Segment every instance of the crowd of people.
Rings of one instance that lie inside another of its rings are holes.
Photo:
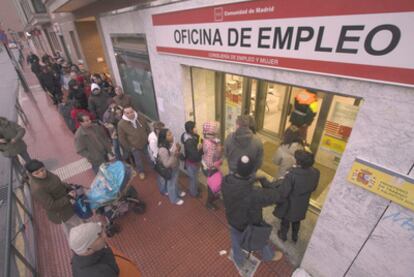
[[[28,60],[43,89],[49,93],[53,102],[59,106],[69,128],[75,133],[74,138],[77,153],[88,160],[94,172],[98,173],[101,164],[115,160],[120,160],[133,164],[141,180],[145,180],[151,164],[157,175],[157,184],[160,194],[167,197],[173,205],[183,205],[186,192],[178,183],[181,163],[189,179],[188,193],[191,197],[200,198],[203,190],[198,179],[200,170],[207,180],[206,208],[213,210],[217,209],[215,202],[222,197],[229,226],[233,261],[241,269],[248,257],[243,250],[259,250],[263,260],[278,260],[283,256],[279,250],[275,252],[269,243],[269,233],[263,242],[246,247],[246,236],[254,234],[252,226],[266,226],[262,212],[263,207],[275,205],[274,215],[282,220],[277,235],[282,241],[286,241],[290,225],[292,229],[291,240],[297,242],[300,223],[305,217],[311,193],[315,190],[319,180],[319,171],[313,167],[314,155],[305,149],[306,133],[301,126],[292,125],[286,131],[273,160],[279,169],[272,181],[258,175],[258,171],[261,167],[264,155],[263,144],[256,134],[254,119],[248,115],[242,115],[237,118],[235,131],[229,134],[223,143],[220,139],[219,123],[213,121],[203,123],[201,136],[192,120],[186,122],[179,140],[175,140],[173,132],[162,122],[149,122],[134,106],[130,96],[124,94],[121,87],[113,87],[109,79],[99,74],[87,75],[76,66],[66,64],[58,57],[42,56],[42,66],[36,55],[30,54]],[[30,158],[23,140],[24,128],[4,118],[0,118],[0,150],[4,155],[15,159],[19,154],[24,161],[34,198],[44,207],[51,222],[61,224],[73,253],[72,267],[74,276],[118,276],[119,272],[113,253],[102,239],[102,227],[96,223],[86,223],[73,212],[75,197],[74,189],[44,167],[43,162]],[[227,160],[228,170],[223,169],[223,160]]]

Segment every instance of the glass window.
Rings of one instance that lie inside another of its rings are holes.
[[[216,112],[215,93],[215,72],[210,70],[197,68],[191,68],[191,73],[193,92],[194,105],[195,107],[194,118],[199,130],[201,130],[202,124],[208,121],[214,121]]]
[[[74,31],[69,31],[69,32],[71,39],[73,45],[78,59],[82,59],[80,51],[75,35]]]
[[[244,77],[230,74],[226,74],[225,77],[225,120],[224,124],[225,128],[225,137],[236,129],[236,120],[239,115],[241,115],[242,111],[243,82]]]
[[[44,5],[41,0],[32,0],[32,2],[34,9],[36,13],[46,13],[46,9]]]

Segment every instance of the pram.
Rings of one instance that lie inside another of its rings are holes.
[[[117,161],[109,163],[105,163],[101,165],[98,173],[91,185],[90,190],[86,194],[90,208],[95,210],[97,214],[100,214],[104,216],[106,220],[106,233],[109,238],[121,230],[119,226],[114,223],[115,219],[132,209],[135,213],[140,214],[144,213],[146,206],[144,202],[138,198],[138,194],[136,190],[131,184],[131,180],[136,176],[136,172],[128,165],[120,161]]]

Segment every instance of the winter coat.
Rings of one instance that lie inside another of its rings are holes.
[[[295,151],[304,149],[302,145],[296,142],[289,145],[290,144],[281,144],[275,153],[272,160],[274,164],[279,166],[279,170],[276,175],[275,178],[277,179],[284,176],[288,169],[290,169],[296,162],[294,155]]]
[[[276,187],[266,186],[262,188],[258,188],[254,186],[256,179],[255,177],[244,178],[236,176],[235,174],[230,174],[224,177],[221,190],[223,196],[223,200],[225,208],[226,217],[229,224],[237,230],[242,231],[246,228],[249,223],[254,224],[260,224],[263,220],[262,208],[271,205],[280,200],[280,193]]]
[[[53,94],[61,92],[60,91],[60,86],[58,82],[56,82],[56,80],[52,72],[50,71],[48,72],[42,72],[39,74],[39,78],[40,80],[48,91]]]
[[[250,156],[255,162],[254,171],[256,171],[261,167],[263,160],[263,146],[262,142],[258,139],[248,127],[239,127],[236,131],[228,135],[225,141],[224,146],[224,153],[227,158],[230,171],[235,173],[237,169],[237,163],[241,156],[246,155]]]
[[[216,138],[205,138],[203,141],[203,148],[202,146],[203,151],[202,160],[205,165],[210,169],[214,168],[218,168],[221,164],[222,160],[222,152],[220,149],[220,140]]]
[[[95,115],[97,119],[101,120],[103,119],[103,115],[107,109],[108,105],[109,107],[109,102],[108,102],[111,98],[107,93],[101,92],[97,95],[91,94],[88,101],[88,107],[89,111]]]
[[[14,157],[21,153],[27,149],[27,145],[22,139],[25,133],[25,129],[16,123],[8,120],[5,118],[0,117],[0,138],[6,139],[8,143],[0,143],[0,152],[2,152],[5,157]],[[16,143],[11,143],[12,138],[16,140]]]
[[[60,224],[67,221],[69,219],[74,215],[73,205],[70,203],[70,199],[68,193],[70,186],[62,181],[58,176],[48,171],[45,179],[41,179],[31,176],[30,177],[29,182],[33,197],[37,200],[46,211],[49,220],[56,224]]]
[[[198,147],[199,139],[199,135],[197,134],[190,134],[186,132],[184,132],[181,137],[181,142],[184,146],[184,152],[186,161],[188,161],[191,163],[196,163],[201,161],[202,155],[203,154],[202,150],[199,150]]]
[[[133,124],[127,120],[121,119],[119,122],[117,127],[119,140],[123,148],[124,149],[130,151],[135,149],[144,150],[147,143],[148,134],[150,133],[150,129],[148,125],[147,121],[143,116],[138,116],[137,123],[137,128],[134,128]]]
[[[99,125],[94,124],[89,128],[79,127],[75,134],[75,143],[76,149],[78,154],[86,158],[91,164],[99,166],[107,160],[107,154],[112,152],[112,145],[108,135],[105,129]]]
[[[308,208],[311,195],[318,185],[320,174],[319,170],[312,167],[305,169],[296,166],[291,168],[282,180],[277,181],[281,192],[283,200],[278,203],[273,213],[276,217],[287,220],[291,222],[296,222],[304,219]]]
[[[113,99],[117,105],[122,106],[120,107],[132,106],[132,99],[130,95],[127,95],[123,94],[121,95],[117,95],[113,97]]]
[[[164,167],[169,168],[175,169],[179,167],[179,160],[177,156],[171,151],[170,151],[165,147],[160,147],[158,150],[158,157],[161,162],[164,166]]]
[[[114,277],[119,276],[119,268],[115,260],[115,257],[110,247],[106,247],[88,256],[80,256],[76,254],[72,257],[72,269],[73,277]]]

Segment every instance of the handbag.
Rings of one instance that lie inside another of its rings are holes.
[[[260,250],[262,250],[267,244],[273,227],[264,221],[259,224],[249,224],[243,232],[241,242],[241,247],[245,250],[249,252]]]
[[[166,180],[170,180],[172,177],[172,168],[166,168],[159,159],[157,155],[156,161],[154,166],[154,170],[162,177]]]
[[[269,240],[270,235],[273,227],[263,220],[259,223],[253,224],[251,218],[250,214],[251,202],[251,198],[249,198],[249,211],[248,213],[249,221],[248,225],[243,232],[241,238],[241,248],[249,252],[249,256],[252,251],[262,250],[264,246],[266,246]]]
[[[223,178],[222,174],[218,169],[214,174],[207,177],[207,184],[213,193],[217,193],[221,190],[222,178]]]

